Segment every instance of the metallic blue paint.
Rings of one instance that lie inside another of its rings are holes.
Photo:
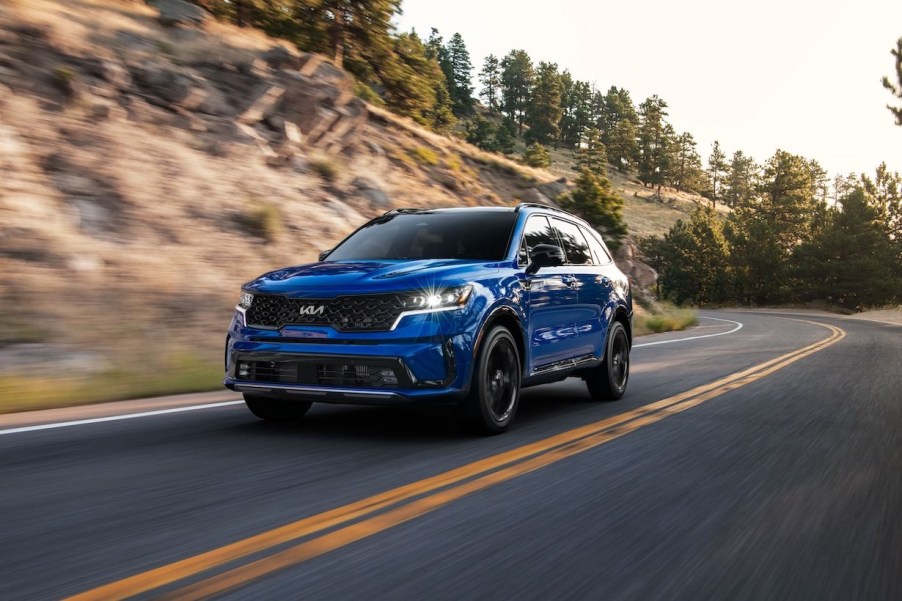
[[[225,386],[236,390],[253,383],[236,378],[235,354],[276,353],[285,355],[399,358],[415,383],[412,388],[341,390],[332,395],[312,396],[306,400],[352,403],[387,403],[452,400],[468,393],[480,339],[490,325],[503,318],[518,325],[512,333],[522,345],[523,385],[550,381],[545,372],[560,380],[575,370],[554,368],[570,359],[591,357],[588,366],[601,362],[609,324],[619,316],[631,332],[632,300],[627,277],[611,262],[605,265],[566,265],[541,269],[537,274],[528,275],[517,257],[525,222],[530,215],[540,213],[567,219],[587,229],[589,225],[573,216],[544,207],[523,205],[513,210],[519,213],[505,260],[494,262],[449,259],[433,260],[325,261],[280,269],[262,275],[244,285],[241,290],[253,294],[276,294],[294,298],[330,298],[339,296],[431,291],[466,285],[472,286],[470,297],[462,308],[404,316],[392,331],[341,332],[329,326],[287,325],[278,330],[246,326],[243,309],[237,308],[227,334]],[[264,388],[278,392],[292,387],[269,383]]]

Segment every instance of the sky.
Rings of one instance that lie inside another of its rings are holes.
[[[459,31],[470,53],[475,76],[488,53],[501,57],[513,49],[525,49],[534,61],[549,61],[606,91],[612,84],[629,90],[636,104],[656,93],[669,104],[669,120],[679,132],[688,131],[695,136],[700,154],[706,160],[715,139],[729,155],[740,149],[762,163],[779,148],[816,160],[831,173],[871,173],[882,160],[893,170],[902,171],[902,131],[886,107],[894,98],[880,83],[885,74],[895,81],[892,49],[902,34],[902,0],[861,0],[857,1],[761,0],[746,3],[727,0],[641,0],[636,2],[472,0],[404,0],[397,24],[400,31],[416,30],[425,40],[434,26],[446,40]]]

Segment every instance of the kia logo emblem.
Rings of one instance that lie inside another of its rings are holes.
[[[302,315],[322,315],[326,306],[322,305],[316,306],[312,305],[300,307],[299,314]]]

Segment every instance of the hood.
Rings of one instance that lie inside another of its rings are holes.
[[[498,264],[464,260],[442,260],[431,259],[408,261],[351,261],[321,262],[284,268],[264,274],[245,284],[243,288],[252,292],[304,297],[308,297],[313,293],[325,293],[329,296],[343,294],[367,294],[414,290],[458,285],[471,281],[476,272],[483,273],[489,268]]]

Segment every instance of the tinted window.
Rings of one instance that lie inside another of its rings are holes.
[[[583,229],[583,233],[594,256],[595,262],[598,264],[606,264],[611,262],[611,258],[605,248],[593,233]]]
[[[593,263],[590,250],[585,238],[577,225],[554,218],[553,222],[560,235],[561,241],[570,264],[589,264]]]
[[[529,252],[539,244],[551,244],[557,246],[561,245],[547,218],[540,215],[534,215],[529,218],[526,224],[524,232],[523,241]],[[524,263],[528,262],[528,257],[524,255],[523,249],[521,245],[520,258],[520,262]]]
[[[504,260],[517,215],[512,211],[491,211],[443,212],[434,212],[390,214],[373,220],[341,243],[328,257],[328,261],[347,260],[433,259]]]

